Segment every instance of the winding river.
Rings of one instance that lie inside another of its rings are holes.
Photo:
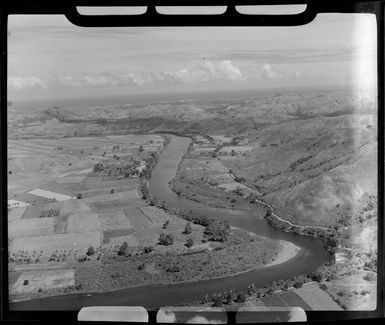
[[[275,280],[289,278],[295,275],[312,272],[318,266],[326,262],[328,255],[319,241],[313,238],[287,233],[281,230],[273,228],[263,219],[266,209],[260,206],[249,210],[235,210],[214,208],[177,196],[170,188],[168,184],[175,177],[179,164],[191,141],[188,137],[172,136],[169,144],[162,152],[156,165],[153,170],[149,189],[152,195],[165,200],[169,204],[187,210],[191,209],[211,217],[229,221],[231,225],[250,231],[269,238],[290,241],[301,248],[298,254],[293,258],[283,263],[247,272],[234,276],[230,276],[216,279],[165,285],[152,285],[118,290],[110,292],[87,294],[75,294],[37,299],[9,304],[12,310],[77,310],[84,306],[119,305],[130,305],[154,307],[186,303],[203,299],[206,294],[223,291],[235,287],[236,291],[246,289],[253,281],[257,287],[262,286]]]

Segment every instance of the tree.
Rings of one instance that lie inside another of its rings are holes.
[[[294,283],[293,287],[297,289],[302,287],[303,286],[302,282],[297,282],[295,283]]]
[[[165,220],[167,221],[164,223],[162,228],[165,229],[166,229],[169,224],[169,220]]]
[[[145,247],[144,248],[144,253],[151,253],[154,249],[154,247],[152,246],[147,246]]]
[[[255,293],[256,292],[256,288],[254,283],[253,282],[250,286],[249,284],[248,290],[248,294],[251,295]]]
[[[118,255],[121,256],[127,256],[129,255],[128,246],[127,242],[125,242],[119,247],[118,251]]]
[[[190,236],[187,240],[186,246],[189,248],[193,246],[193,240]]]
[[[89,247],[86,254],[89,256],[94,255],[95,252],[93,247]]]
[[[313,281],[322,282],[324,276],[321,271],[317,271],[313,273],[311,278]]]
[[[144,263],[142,263],[138,266],[138,270],[143,270],[145,266]]]
[[[334,237],[329,237],[327,240],[327,245],[328,247],[332,247],[333,248],[338,247],[339,243],[338,244],[338,239]]]
[[[78,193],[77,195],[77,199],[82,199],[83,197],[82,193]]]
[[[236,302],[241,303],[246,301],[246,295],[242,292],[241,292],[237,295]]]
[[[114,189],[111,189],[110,194],[114,194]]]
[[[167,235],[163,233],[161,233],[159,239],[159,245],[163,245],[168,246],[173,244],[174,239],[172,235],[171,234],[167,234]]]
[[[228,294],[225,297],[225,303],[229,305],[232,304],[235,298],[235,297],[232,291],[230,290]]]
[[[191,234],[192,230],[192,228],[190,224],[191,223],[187,223],[187,225],[185,227],[184,233],[187,234]]]
[[[144,150],[143,146],[141,145],[140,145],[138,150],[139,152],[143,152]]]
[[[180,268],[179,265],[174,264],[174,265],[169,266],[166,271],[168,272],[177,273],[175,272],[180,272]]]
[[[213,306],[216,307],[221,307],[223,304],[223,300],[221,295],[216,295],[213,299]]]
[[[327,290],[328,288],[326,284],[320,284],[320,286],[319,287],[323,290]]]

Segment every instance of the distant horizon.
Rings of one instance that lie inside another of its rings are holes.
[[[8,107],[20,106],[20,108],[29,108],[32,106],[40,105],[45,107],[60,106],[66,107],[89,106],[106,106],[152,104],[161,103],[172,103],[180,101],[211,101],[229,99],[240,99],[240,97],[251,97],[282,93],[292,93],[326,91],[335,91],[354,92],[358,89],[350,85],[340,85],[314,86],[310,86],[278,87],[238,89],[229,89],[203,90],[184,92],[167,92],[132,94],[112,94],[100,95],[100,94],[71,97],[43,97],[13,100],[8,97],[8,101],[12,104]]]

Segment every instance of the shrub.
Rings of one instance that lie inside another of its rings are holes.
[[[235,298],[234,294],[233,294],[231,290],[225,297],[225,303],[229,305],[232,304]]]
[[[169,224],[169,220],[168,220],[164,223],[162,228],[165,229],[166,229]]]
[[[77,260],[79,263],[87,261],[87,256],[85,255],[78,257]]]
[[[129,255],[128,246],[127,242],[125,242],[119,247],[118,251],[118,255],[121,256],[127,256]]]
[[[94,255],[95,252],[93,247],[89,247],[86,254],[89,256]]]
[[[251,295],[255,293],[256,292],[256,288],[253,282],[250,286],[249,284],[248,290],[248,294]]]
[[[172,235],[171,234],[167,234],[167,235],[163,233],[161,233],[159,239],[159,244],[162,245],[168,246],[173,244],[174,239]]]
[[[297,289],[302,287],[303,286],[302,282],[297,282],[295,283],[294,283],[293,287]]]
[[[344,292],[340,291],[336,293],[338,294],[337,295],[341,297],[344,296]]]
[[[187,223],[187,225],[185,227],[184,233],[187,234],[191,234],[192,230],[192,228],[190,224],[191,223]]]
[[[217,297],[216,295],[213,299],[213,306],[215,307],[219,307],[223,306],[223,300],[221,296],[219,294]]]
[[[82,199],[83,197],[82,193],[78,193],[77,195],[77,199]]]
[[[320,284],[320,286],[319,287],[323,290],[327,290],[328,288],[326,284]]]
[[[246,295],[242,292],[237,295],[236,302],[241,303],[246,301]]]
[[[145,266],[143,262],[142,265],[141,263],[138,267],[138,270],[143,270]]]
[[[114,194],[114,189],[111,189],[110,194]]]
[[[168,272],[177,273],[175,272],[180,272],[180,268],[179,266],[174,264],[174,265],[169,266],[166,271]]]
[[[29,280],[24,280],[23,283],[23,285],[28,285],[29,284]]]
[[[377,276],[376,275],[372,273],[370,273],[366,274],[363,278],[365,280],[371,282],[375,282],[377,280]]]
[[[337,239],[333,237],[330,237],[328,238],[326,243],[328,247],[332,247],[333,248],[338,247],[339,243],[338,244],[338,239]]]
[[[193,245],[193,240],[191,237],[187,239],[186,247],[187,246],[188,247],[192,247]]]
[[[154,251],[154,247],[152,246],[148,246],[144,247],[144,253],[152,253],[150,252]]]
[[[313,272],[311,279],[314,281],[321,282],[323,280],[323,276],[321,272],[315,272],[314,274]]]

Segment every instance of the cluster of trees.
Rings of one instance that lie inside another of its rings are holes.
[[[156,163],[158,158],[158,156],[156,152],[151,152],[149,156],[145,158],[145,168],[142,169],[141,174],[140,173],[141,178],[148,180],[151,178],[151,174],[152,170]]]
[[[161,233],[159,237],[159,245],[162,245],[167,246],[172,245],[174,241],[174,237],[170,234],[167,234]]]
[[[146,191],[146,195],[146,199],[153,205],[164,209],[169,212],[178,216],[194,224],[200,225],[206,228],[204,232],[206,240],[213,241],[218,241],[223,242],[227,240],[229,236],[230,232],[230,224],[226,221],[217,220],[198,214],[191,210],[187,211],[176,208],[166,206],[166,202],[153,197]],[[186,225],[188,231],[189,226]],[[186,234],[186,228],[185,231]]]
[[[127,242],[124,242],[119,248],[117,254],[120,256],[130,257],[133,253],[129,247]],[[148,254],[154,251],[154,247],[152,246],[144,246],[142,251],[138,253],[137,251],[136,254]]]
[[[215,241],[224,242],[228,239],[230,232],[230,224],[226,221],[217,221],[215,220],[207,226],[206,227],[204,234],[207,240],[211,241]]]
[[[93,172],[99,175],[104,175],[118,177],[123,177],[127,178],[137,176],[139,176],[139,173],[140,161],[134,159],[130,159],[130,160],[122,162],[119,164],[98,163],[94,166]]]
[[[309,156],[300,158],[297,160],[293,162],[289,165],[289,168],[293,171],[300,165],[304,163],[313,158],[313,155],[311,155]]]
[[[221,307],[224,305],[230,305],[235,302],[240,303],[244,303],[247,299],[247,295],[243,292],[242,291],[237,294],[234,294],[232,289],[228,292],[225,290],[226,291],[222,294],[214,294],[212,298],[212,306],[217,307]]]
[[[60,209],[58,208],[49,208],[47,209],[43,209],[40,214],[40,218],[48,218],[55,217],[60,215]]]

